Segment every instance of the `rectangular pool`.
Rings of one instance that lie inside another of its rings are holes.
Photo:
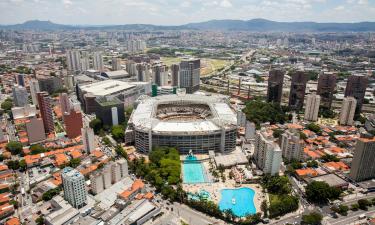
[[[204,175],[204,171],[203,165],[199,162],[193,162],[189,161],[191,162],[184,162],[183,165],[183,182],[186,183],[191,184],[198,183],[202,183],[206,182],[206,180]]]

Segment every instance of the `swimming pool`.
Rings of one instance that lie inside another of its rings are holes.
[[[188,156],[187,156],[183,164],[183,182],[186,183],[191,184],[198,183],[202,183],[206,182],[206,180],[204,174],[204,170],[203,165],[199,162],[195,156],[190,155]]]
[[[237,189],[222,189],[221,192],[221,199],[219,203],[219,208],[222,212],[228,209],[231,209],[234,214],[235,215],[239,217],[244,217],[250,214],[254,214],[256,213],[256,209],[254,204],[254,200],[255,192],[253,189],[245,187]]]

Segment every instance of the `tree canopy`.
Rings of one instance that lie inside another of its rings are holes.
[[[16,155],[20,153],[21,153],[22,149],[23,149],[23,145],[20,142],[16,141],[11,141],[6,145],[6,149],[10,151],[12,155]]]
[[[335,187],[330,187],[326,182],[320,181],[313,181],[307,185],[306,190],[306,194],[307,198],[310,202],[319,203],[327,203],[329,199],[330,200],[338,199],[340,195],[342,192],[341,190]]]
[[[95,119],[94,118],[91,122],[90,120],[89,126],[93,129],[95,134],[99,134],[99,132],[103,127],[102,121],[98,118]]]
[[[120,125],[116,125],[112,127],[111,132],[113,138],[118,142],[123,142],[125,137],[125,134],[124,127]]]
[[[307,214],[302,216],[302,223],[300,224],[311,225],[320,225],[323,218],[323,217],[320,213],[316,212],[311,212],[313,213]]]

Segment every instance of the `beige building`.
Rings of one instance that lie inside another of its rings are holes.
[[[350,178],[358,182],[375,178],[375,138],[368,139],[366,138],[360,138],[357,142],[354,153],[353,159],[352,161],[350,174]]]
[[[29,142],[30,144],[35,143],[42,141],[44,141],[46,138],[43,122],[44,121],[40,118],[34,118],[36,117],[32,118],[27,122],[26,123],[26,128],[28,136]]]
[[[275,144],[275,139],[270,135],[263,129],[257,132],[255,139],[255,149],[253,157],[258,168],[262,170],[266,174],[275,175],[279,173],[280,167],[282,160],[282,152],[280,148],[276,142]]]
[[[342,104],[339,121],[340,125],[353,125],[354,123],[354,118],[357,102],[357,100],[353,97],[347,97],[343,100]]]
[[[287,130],[281,137],[281,142],[282,156],[289,161],[293,159],[297,160],[298,161],[302,159],[303,151],[303,145],[304,141],[300,139],[300,136],[298,132],[291,130]]]
[[[90,176],[91,188],[92,192],[95,194],[97,194],[103,191],[104,189],[104,183],[103,176],[102,174],[97,172],[98,173],[95,173]]]

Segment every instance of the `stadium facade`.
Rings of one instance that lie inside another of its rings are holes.
[[[183,154],[188,154],[191,149],[194,154],[208,153],[208,151],[213,151],[225,153],[235,150],[237,129],[237,120],[236,115],[229,105],[229,101],[227,97],[220,95],[214,95],[210,96],[206,95],[190,94],[178,94],[176,95],[166,95],[154,97],[142,96],[136,101],[136,108],[129,119],[127,131],[125,136],[126,142],[133,142],[137,150],[144,153],[150,152],[154,146],[164,146],[175,147]]]

